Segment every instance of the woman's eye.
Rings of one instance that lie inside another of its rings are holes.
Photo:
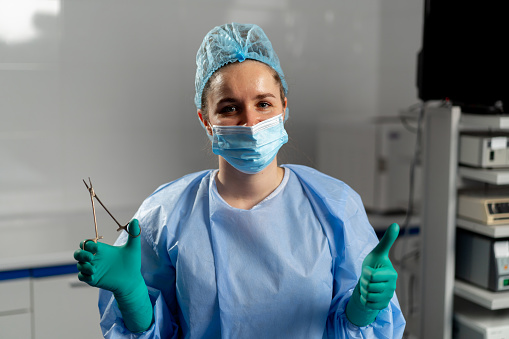
[[[228,114],[229,113],[233,113],[237,111],[235,110],[237,110],[235,106],[227,106],[223,107],[220,111],[222,113]]]
[[[260,104],[259,102],[259,107],[262,108],[269,108],[271,106],[270,103],[266,102],[261,102]]]

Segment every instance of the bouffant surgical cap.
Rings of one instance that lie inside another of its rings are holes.
[[[195,81],[196,94],[195,95],[195,104],[199,110],[202,106],[202,93],[207,82],[215,71],[223,66],[237,61],[242,62],[247,59],[252,59],[265,63],[276,71],[280,78],[286,95],[288,89],[280,63],[271,43],[263,31],[259,26],[252,24],[244,24],[232,23],[215,27],[205,36],[196,56],[197,67]]]

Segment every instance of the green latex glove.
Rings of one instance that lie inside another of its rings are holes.
[[[146,330],[151,326],[153,314],[152,306],[149,296],[147,287],[141,274],[141,247],[140,238],[129,236],[127,242],[122,246],[113,246],[99,242],[95,243],[91,241],[85,243],[85,249],[83,249],[83,241],[80,245],[81,249],[74,252],[74,257],[78,262],[77,266],[79,271],[78,278],[89,285],[111,291],[114,295],[126,326],[132,332],[141,332]],[[139,234],[140,230],[138,220],[134,219],[128,225],[130,234]]]
[[[361,276],[346,307],[346,314],[349,321],[358,326],[365,326],[373,322],[380,311],[388,306],[390,301],[394,294],[396,287],[397,273],[393,267],[388,257],[389,251],[399,234],[399,224],[393,223],[388,229],[379,243],[366,257],[363,262]]]

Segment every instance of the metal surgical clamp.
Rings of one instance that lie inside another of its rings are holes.
[[[140,236],[141,232],[141,227],[140,232],[136,235],[129,233],[128,228],[129,222],[125,225],[121,225],[106,207],[101,201],[94,191],[90,178],[88,178],[90,186],[83,180],[84,183],[88,191],[89,191],[91,200],[94,220],[95,230],[96,237],[92,239],[86,239],[83,243],[83,249],[85,248],[85,244],[89,241],[93,241],[96,244],[99,239],[103,239],[103,237],[98,235],[98,229],[97,224],[95,207],[94,198],[97,200],[104,209],[116,223],[118,226],[117,232],[123,229],[132,237],[136,237]]]

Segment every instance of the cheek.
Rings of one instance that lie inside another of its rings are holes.
[[[210,127],[210,128],[215,125],[218,125],[219,123],[218,119],[214,117],[209,116],[207,119],[208,124]]]
[[[207,117],[205,120],[204,118],[204,125],[206,130],[208,134],[212,135],[212,125],[213,125]]]

